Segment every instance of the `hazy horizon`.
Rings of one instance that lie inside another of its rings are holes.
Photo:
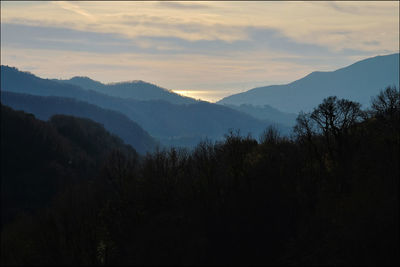
[[[170,90],[180,95],[190,97],[194,99],[200,100],[207,101],[211,103],[215,103],[225,98],[234,94],[246,92],[252,89],[273,85],[286,85],[296,81],[297,79],[289,81],[261,82],[256,82],[240,83],[241,88],[235,92],[223,90],[189,90],[171,89],[167,88],[160,84],[155,84],[149,81],[137,80],[126,80],[106,82],[101,81],[93,79],[93,77],[79,75],[79,74],[63,78],[55,77],[43,77],[38,75],[33,71],[18,69],[21,71],[27,71],[40,78],[45,79],[54,79],[67,80],[78,77],[85,77],[101,83],[107,85],[111,84],[126,83],[140,81],[156,85],[167,90]],[[340,69],[345,68],[353,64],[359,62],[357,61],[345,66],[341,66],[336,69],[326,70],[326,72],[331,72]],[[218,83],[213,86],[213,88],[218,88],[222,83],[218,84]],[[375,57],[380,56],[389,56],[387,55],[376,55],[376,56],[365,58],[366,59]],[[306,76],[312,72],[305,74]],[[303,76],[298,79],[305,78]],[[201,96],[206,96],[206,99]],[[319,72],[319,70],[313,70],[315,71]],[[16,67],[14,66],[8,66],[11,67]],[[365,59],[361,59],[361,61]]]
[[[121,2],[117,3],[103,2],[7,2],[1,1],[1,56],[3,65],[9,65],[45,78],[69,79],[74,76],[86,76],[103,83],[137,80],[146,81],[187,96],[214,102],[225,96],[245,91],[255,87],[288,83],[301,78],[314,71],[332,71],[369,57],[399,53],[399,2],[224,2]]]

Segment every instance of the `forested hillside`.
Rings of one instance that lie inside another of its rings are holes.
[[[371,110],[362,110],[359,103],[335,97],[327,97],[309,113],[298,115],[293,138],[281,137],[273,127],[266,130],[260,140],[242,136],[235,132],[227,133],[223,141],[214,143],[208,142],[199,143],[193,152],[173,148],[149,154],[139,160],[130,158],[124,153],[113,153],[104,161],[98,173],[59,194],[52,205],[38,214],[15,219],[2,229],[1,264],[89,264],[104,265],[131,264],[236,264],[246,265],[261,264],[306,265],[399,265],[399,229],[400,95],[398,89],[389,87],[373,99]],[[29,137],[36,131],[27,131],[25,127],[5,128],[2,121],[2,153],[13,153],[3,149],[3,131],[13,130],[12,140],[24,139],[18,135]],[[80,146],[78,140],[88,140],[83,136],[76,138],[73,132],[63,133],[63,123],[53,120],[56,130]],[[10,174],[27,161],[15,161],[19,166],[8,163]],[[29,114],[15,113],[31,122]],[[20,142],[20,149],[25,149],[26,143]],[[48,159],[50,152],[42,151]],[[43,161],[38,157],[36,165]]]
[[[14,110],[2,104],[1,111],[1,225],[10,221],[16,217],[33,212],[48,206],[56,195],[75,183],[93,179],[98,174],[98,169],[106,157],[114,150],[118,150],[137,159],[136,151],[122,142],[119,138],[110,134],[100,125],[90,120],[62,115],[53,116],[48,123],[37,119],[31,114]]]
[[[134,147],[136,151],[142,154],[153,151],[157,145],[157,141],[153,138],[136,123],[124,115],[116,111],[104,109],[88,103],[71,98],[57,97],[47,96],[47,97],[1,91],[1,99],[2,103],[11,107],[17,110],[22,110],[29,113],[33,113],[36,117],[42,120],[48,120],[52,115],[61,114],[70,115],[84,118],[88,118],[101,124],[110,132],[118,136],[126,143]]]

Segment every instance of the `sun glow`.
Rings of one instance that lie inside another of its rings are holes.
[[[219,100],[223,97],[227,95],[227,92],[222,90],[171,90],[174,92],[178,94],[196,99],[204,100],[210,102],[215,102]]]

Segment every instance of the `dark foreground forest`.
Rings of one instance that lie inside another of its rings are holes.
[[[399,264],[399,193],[400,97],[398,89],[389,87],[375,97],[369,110],[361,110],[359,104],[334,97],[327,98],[311,113],[299,115],[292,137],[283,137],[273,128],[268,128],[258,141],[250,136],[244,137],[234,131],[227,134],[223,142],[202,142],[192,151],[171,149],[140,156],[117,137],[109,134],[102,126],[89,120],[62,115],[56,115],[46,122],[35,119],[32,115],[1,106],[1,198],[2,202],[1,237],[1,264],[94,264],[98,265],[117,264],[267,264],[391,265]]]

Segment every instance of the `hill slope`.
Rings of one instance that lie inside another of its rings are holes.
[[[382,89],[386,88],[386,86],[393,85],[399,86],[399,53],[389,55],[370,58],[357,62],[347,67],[330,72],[314,72],[301,79],[285,85],[277,85],[255,88],[242,93],[229,96],[222,99],[217,103],[226,104],[239,105],[243,104],[262,105],[269,105],[282,111],[298,113],[300,110],[309,111],[320,103],[323,98],[334,95],[340,98],[344,98],[361,103],[364,107],[369,106],[371,97],[376,95]]]
[[[93,90],[107,95],[124,98],[130,98],[138,100],[163,100],[175,104],[189,104],[196,103],[196,100],[188,97],[182,96],[171,91],[160,87],[153,84],[142,81],[136,81],[104,84],[100,82],[91,79],[87,77],[74,77],[68,80],[54,80],[64,83],[76,85],[89,90]]]
[[[32,113],[38,118],[42,120],[47,120],[52,116],[56,114],[63,114],[86,118],[93,120],[103,125],[110,132],[120,137],[128,144],[135,148],[139,153],[144,154],[153,151],[157,144],[153,138],[137,124],[124,115],[116,111],[108,110],[101,108],[100,107],[70,98],[56,97],[49,97],[37,96],[1,91],[1,99],[2,103],[11,107],[17,110],[22,110],[26,112]]]
[[[21,212],[32,212],[49,204],[56,193],[65,190],[66,187],[84,179],[91,179],[97,173],[97,169],[113,150],[117,149],[133,157],[137,157],[136,152],[131,147],[124,144],[121,139],[110,134],[100,125],[90,120],[68,116],[60,115],[52,117],[50,121],[46,122],[37,119],[31,114],[15,110],[1,104],[1,226],[10,221]]]
[[[234,105],[230,104],[225,104],[223,105],[250,115],[256,118],[261,120],[265,120],[282,124],[289,126],[294,126],[295,122],[296,122],[297,114],[292,113],[288,113],[282,112],[268,105],[260,106],[256,106],[249,104]]]

